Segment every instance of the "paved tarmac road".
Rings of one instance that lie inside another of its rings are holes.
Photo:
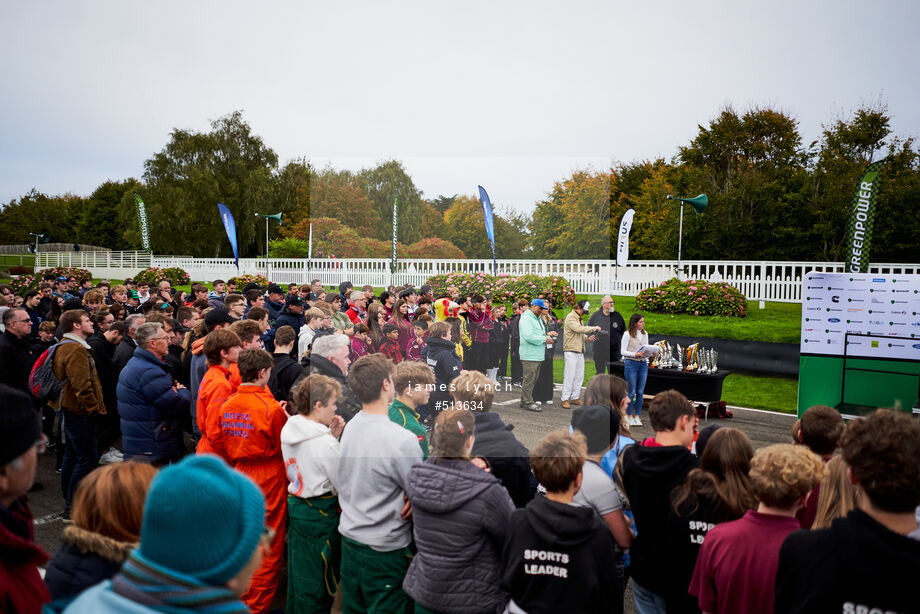
[[[569,427],[571,412],[560,407],[559,392],[562,386],[557,383],[553,405],[544,405],[541,413],[532,412],[519,408],[520,388],[508,385],[496,394],[493,411],[500,414],[505,422],[514,426],[514,434],[526,447],[531,448],[548,432]],[[39,458],[37,481],[43,483],[44,489],[29,495],[29,504],[35,519],[35,539],[49,554],[58,547],[63,526],[61,515],[63,508],[63,501],[60,491],[60,479],[54,470],[55,457],[52,451]],[[718,422],[738,428],[748,435],[756,449],[770,444],[791,442],[790,430],[795,419],[793,415],[732,407],[735,418]],[[631,428],[640,437],[652,436],[652,432],[648,424],[647,416],[643,412],[644,426]],[[283,593],[277,597],[275,604],[284,607]],[[629,593],[626,612],[634,612]]]

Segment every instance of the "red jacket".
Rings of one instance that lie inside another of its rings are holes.
[[[37,614],[42,611],[42,605],[51,601],[50,595],[37,567],[46,563],[50,557],[34,542],[33,517],[23,499],[18,499],[8,508],[0,507],[0,611],[21,614]]]
[[[353,324],[357,324],[363,322],[358,312],[353,307],[349,307],[345,312],[348,317]]]
[[[403,355],[398,343],[386,338],[385,337],[378,351],[389,359],[393,361],[394,364],[397,364],[403,360]]]

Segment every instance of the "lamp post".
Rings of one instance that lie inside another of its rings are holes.
[[[30,236],[35,237],[35,248],[34,253],[36,257],[36,264],[37,266],[38,250],[40,241],[47,242],[47,236],[42,233],[35,233],[29,232]]]
[[[702,214],[705,210],[708,204],[708,198],[704,193],[692,198],[685,198],[675,197],[668,195],[665,200],[676,200],[680,202],[679,235],[678,256],[677,275],[680,280],[682,273],[682,236],[683,214],[683,207],[685,203],[690,204],[694,209],[697,214]]]
[[[277,221],[279,226],[281,225],[283,212],[280,212],[275,214],[263,214],[255,213],[256,217],[262,217],[265,221],[265,249],[266,271],[266,279],[268,282],[269,276],[269,220],[272,219]]]

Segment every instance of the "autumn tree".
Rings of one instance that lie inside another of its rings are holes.
[[[492,252],[486,232],[482,206],[478,198],[473,196],[463,195],[456,198],[453,204],[444,215],[445,233],[447,240],[458,248],[469,258],[491,258]],[[493,224],[495,235],[496,258],[521,258],[525,248],[524,234],[502,215],[500,206],[493,210]]]
[[[547,199],[538,203],[533,216],[533,240],[535,257],[572,259],[585,258],[608,258],[610,254],[611,230],[610,183],[614,178],[612,172],[600,172],[588,169],[575,171],[570,177],[555,183]]]
[[[337,171],[329,167],[314,175],[311,190],[311,216],[319,218],[332,218],[355,230],[358,235],[370,237],[378,235],[382,223],[372,200],[357,184],[353,175],[347,171]]]

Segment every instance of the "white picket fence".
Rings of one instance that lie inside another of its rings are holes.
[[[395,274],[391,274],[389,259],[281,259],[245,258],[239,260],[239,269],[235,268],[233,259],[204,259],[176,256],[154,256],[141,252],[42,252],[37,257],[36,267],[71,266],[91,269],[96,277],[126,278],[150,266],[183,268],[195,281],[209,281],[241,274],[261,274],[278,283],[306,283],[318,278],[326,288],[347,279],[358,286],[368,284],[377,287],[410,283],[419,287],[431,276],[453,272],[492,273],[492,261],[487,259],[449,260],[425,259],[399,260]],[[497,260],[497,272],[512,275],[529,274],[565,277],[578,294],[634,295],[644,289],[660,283],[677,275],[677,261],[631,261],[627,267],[616,267],[612,260]],[[737,288],[750,299],[784,302],[801,302],[801,280],[807,272],[845,272],[845,263],[766,261],[683,261],[683,278],[726,282]],[[877,264],[869,267],[872,274],[920,274],[920,264]]]

